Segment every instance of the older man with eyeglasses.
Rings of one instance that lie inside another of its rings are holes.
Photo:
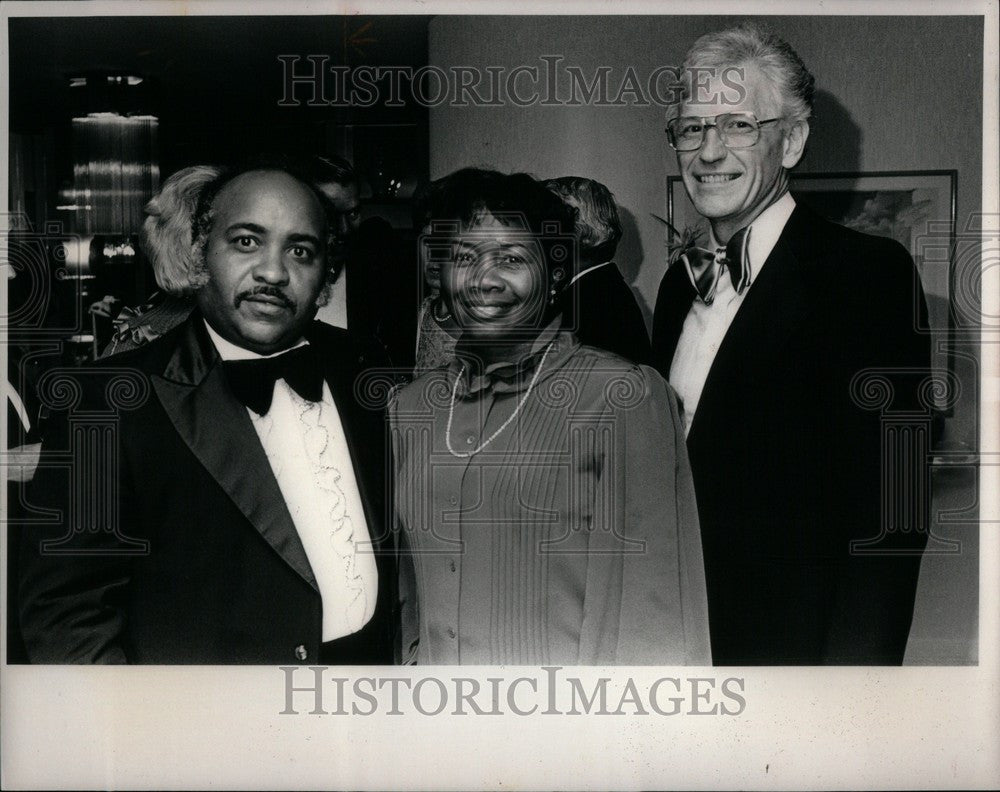
[[[892,411],[918,410],[915,381],[926,375],[929,359],[925,304],[912,259],[898,242],[860,234],[825,220],[797,203],[789,192],[789,172],[802,158],[809,132],[814,80],[793,48],[775,35],[750,24],[700,37],[685,58],[679,104],[672,108],[666,132],[689,197],[711,228],[708,248],[690,247],[664,277],[658,294],[653,335],[654,362],[682,399],[704,545],[713,656],[717,664],[900,664],[904,658],[926,529],[920,438],[907,456],[892,459],[883,451],[883,415],[858,395],[864,377],[879,376],[893,389]],[[900,460],[911,475],[903,485],[893,468]]]

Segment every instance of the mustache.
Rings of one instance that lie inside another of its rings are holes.
[[[296,307],[295,302],[290,298],[280,289],[274,286],[261,285],[239,293],[236,297],[234,303],[234,307],[238,308],[241,303],[247,299],[259,295],[265,295],[277,299],[286,307],[293,311]]]

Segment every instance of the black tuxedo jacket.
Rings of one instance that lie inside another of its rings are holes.
[[[899,243],[850,231],[798,205],[743,302],[714,359],[687,439],[704,546],[713,657],[717,664],[897,664],[902,661],[911,621],[921,550],[926,542],[925,491],[882,493],[883,464],[896,464],[882,448],[884,415],[872,399],[887,392],[873,379],[865,389],[855,377],[868,369],[882,369],[881,380],[893,393],[886,406],[895,415],[922,413],[916,395],[929,367],[929,339],[917,329],[926,326],[926,307],[911,258]],[[665,274],[657,298],[653,337],[654,364],[667,378],[682,328],[695,293],[682,266]],[[918,517],[899,521],[898,529],[880,538],[882,505],[898,504],[901,497]],[[916,472],[927,460],[917,447],[907,460]],[[851,541],[876,540],[852,551]]]
[[[136,401],[112,413],[111,445],[117,449],[117,461],[110,466],[106,454],[77,459],[87,477],[74,485],[63,467],[42,465],[32,486],[32,504],[54,510],[55,521],[28,531],[22,543],[21,623],[31,661],[51,663],[314,663],[321,660],[322,601],[308,559],[246,409],[231,394],[215,349],[198,312],[164,337],[132,352],[105,359],[75,376],[79,396],[73,409],[54,417],[44,443],[43,460],[80,454],[80,432],[99,433],[108,400],[116,401],[114,378],[123,376],[136,384],[131,394],[119,389],[117,401]],[[344,427],[377,559],[379,590],[375,616],[339,656],[326,645],[324,662],[393,663],[395,572],[385,528],[385,441],[382,414],[359,403],[354,390],[357,375],[366,367],[382,364],[345,332],[314,321],[306,336],[317,349]],[[117,531],[105,520],[88,518],[88,512],[106,514],[103,498],[117,514]],[[70,504],[70,486],[84,490]],[[41,542],[54,542],[42,552]]]

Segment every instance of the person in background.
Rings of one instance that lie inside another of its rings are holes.
[[[903,460],[886,457],[882,414],[867,404],[865,378],[875,376],[876,390],[894,393],[891,410],[919,413],[918,385],[929,373],[929,338],[918,329],[926,326],[926,306],[910,253],[893,240],[861,234],[825,220],[795,200],[789,192],[789,174],[804,155],[815,81],[790,44],[758,26],[745,25],[702,36],[686,55],[679,104],[671,108],[667,131],[688,196],[711,227],[710,249],[690,248],[663,277],[656,305],[653,340],[654,362],[681,397],[704,545],[713,649],[717,665],[861,664],[898,665],[903,661],[913,610],[921,553],[927,539],[920,471],[926,460],[915,443]],[[899,482],[900,470],[914,478]]]
[[[562,324],[560,293],[573,270],[573,212],[530,175],[476,171],[450,182],[441,223],[432,231],[452,246],[440,275],[442,302],[461,331],[453,360],[395,391],[389,409],[393,448],[396,516],[399,524],[402,657],[405,663],[517,665],[708,664],[711,660],[699,531],[679,412],[671,390],[656,372],[598,348],[583,346]]]
[[[613,259],[622,234],[622,227],[614,197],[605,185],[590,179],[579,177],[562,177],[546,180],[545,185],[576,211],[575,231],[579,239],[579,265],[563,295],[566,326],[574,331],[581,343],[610,351],[634,362],[650,363],[649,338],[643,316],[632,291],[626,283]]]
[[[312,166],[316,185],[328,198],[333,210],[331,225],[334,230],[333,253],[339,274],[332,290],[330,302],[318,311],[317,320],[349,330],[352,334],[373,338],[384,347],[394,366],[412,366],[412,346],[407,329],[415,325],[420,277],[407,267],[402,241],[392,225],[383,218],[375,216],[362,219],[361,188],[360,177],[350,163],[341,156],[313,157]]]
[[[362,224],[359,177],[350,162],[341,156],[316,156],[313,163],[315,184],[328,199],[332,209],[330,222],[333,236],[333,255],[343,255],[345,246]]]
[[[177,171],[164,181],[157,195],[143,208],[147,216],[141,231],[140,244],[152,267],[159,289],[142,307],[122,309],[114,320],[115,330],[111,340],[102,353],[102,357],[134,349],[162,335],[186,319],[193,309],[192,288],[186,276],[193,268],[192,222],[200,190],[220,175],[221,169],[210,165],[195,165]]]
[[[363,320],[358,315],[364,313],[359,300],[354,299],[354,310],[348,311],[348,280],[351,276],[347,269],[352,269],[358,285],[351,295],[352,299],[361,294],[360,282],[364,274],[349,265],[350,255],[350,244],[361,225],[360,180],[352,166],[346,159],[336,156],[319,156],[314,159],[316,185],[328,199],[331,212],[332,237],[330,255],[336,263],[338,273],[336,285],[332,291],[330,301],[320,309],[316,319],[347,330],[350,318],[354,319],[356,325]]]

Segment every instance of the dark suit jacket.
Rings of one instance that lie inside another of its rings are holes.
[[[635,297],[614,261],[585,274],[575,282],[563,297],[565,326],[573,331],[582,344],[596,347],[616,354],[635,363],[650,364],[650,343],[644,319]]]
[[[712,364],[688,438],[704,546],[713,656],[717,664],[899,664],[902,660],[911,623],[920,552],[926,542],[926,487],[882,497],[882,467],[893,455],[882,448],[882,412],[877,407],[880,385],[864,394],[853,378],[866,368],[894,368],[883,376],[895,393],[887,407],[898,417],[910,411],[918,420],[929,412],[917,404],[917,391],[929,364],[929,339],[915,328],[926,327],[926,309],[915,268],[906,250],[896,242],[852,232],[798,205],[735,318]],[[666,378],[694,293],[683,267],[674,267],[665,274],[658,294],[653,337],[654,363]],[[916,517],[891,516],[901,529],[879,539],[881,503],[918,509]],[[913,432],[913,482],[926,464],[920,444],[928,444],[927,433]],[[878,540],[851,551],[852,540]]]
[[[164,337],[132,352],[108,358],[71,376],[80,391],[75,408],[55,416],[43,446],[52,465],[68,450],[79,457],[85,437],[111,431],[102,456],[88,451],[77,463],[85,474],[74,487],[83,490],[72,502],[66,468],[42,467],[35,479],[31,500],[58,516],[51,524],[30,529],[22,543],[21,622],[31,661],[47,663],[316,663],[321,650],[321,598],[309,562],[246,409],[231,395],[212,343],[197,312]],[[314,322],[306,335],[319,351],[347,437],[368,524],[377,552],[393,544],[384,536],[385,494],[384,424],[380,412],[360,405],[353,390],[357,374],[372,363],[346,332]],[[342,662],[391,663],[395,574],[390,555],[378,554],[379,601],[374,618],[364,630],[366,642]],[[118,514],[118,532],[108,529],[108,519],[88,515],[107,512],[108,503]],[[131,395],[119,386],[124,378],[134,383]],[[107,453],[117,447],[117,463],[109,466]],[[108,413],[108,401],[119,403],[119,410]],[[56,542],[41,553],[42,541]]]
[[[417,242],[398,232],[383,218],[373,217],[363,222],[352,240],[346,264],[346,288],[347,325],[353,334],[368,336],[378,341],[386,350],[393,366],[401,369],[401,373],[411,372],[415,362],[416,327],[423,288],[422,275],[416,253]]]

